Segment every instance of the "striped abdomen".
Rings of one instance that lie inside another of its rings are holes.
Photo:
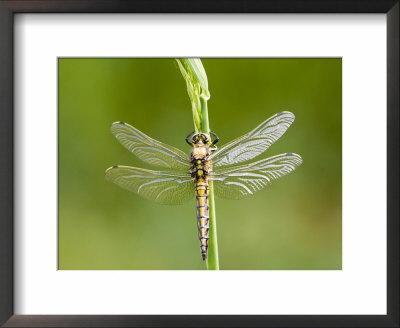
[[[209,220],[208,187],[208,183],[205,178],[199,178],[196,182],[196,191],[197,211],[197,215],[198,233],[200,242],[201,254],[204,261],[207,256],[208,245],[209,233]]]
[[[203,143],[201,138],[193,144],[191,156],[191,174],[194,179],[196,190],[197,219],[198,229],[202,259],[205,260],[207,257],[209,233],[209,214],[208,191],[208,179],[212,168],[210,158],[211,152],[207,143]],[[196,136],[206,136],[201,133]]]

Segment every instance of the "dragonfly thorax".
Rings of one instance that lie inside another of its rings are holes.
[[[192,150],[192,158],[196,160],[202,160],[208,158],[210,154],[210,148],[206,145],[202,143],[196,143],[198,144],[194,144]]]
[[[197,179],[195,180],[202,179],[208,179],[208,175],[211,170],[211,159],[210,161],[211,150],[209,146],[200,141],[192,145],[191,160],[191,175]]]

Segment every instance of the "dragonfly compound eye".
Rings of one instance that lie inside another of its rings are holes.
[[[203,139],[205,144],[209,144],[211,141],[209,136],[205,134],[203,134]]]
[[[198,143],[206,144],[206,145],[210,144],[211,140],[209,136],[205,134],[201,133],[197,133],[199,134],[195,134],[192,138],[192,143],[195,144],[200,144]]]

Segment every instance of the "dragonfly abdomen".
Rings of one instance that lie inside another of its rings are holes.
[[[206,180],[201,178],[196,181],[197,218],[198,230],[198,234],[200,242],[201,254],[204,261],[207,256],[208,245],[209,233],[209,215],[208,192],[208,184]]]
[[[207,259],[209,232],[209,218],[208,187],[208,181],[211,170],[211,163],[210,158],[211,152],[209,146],[209,140],[207,136],[203,134],[198,134],[193,137],[193,146],[191,156],[191,175],[194,180],[196,191],[197,219],[198,231],[198,235],[200,242],[201,255],[203,260]]]

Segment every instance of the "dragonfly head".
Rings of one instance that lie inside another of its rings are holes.
[[[191,141],[192,145],[211,145],[211,139],[209,135],[202,133],[197,133],[192,136]]]

